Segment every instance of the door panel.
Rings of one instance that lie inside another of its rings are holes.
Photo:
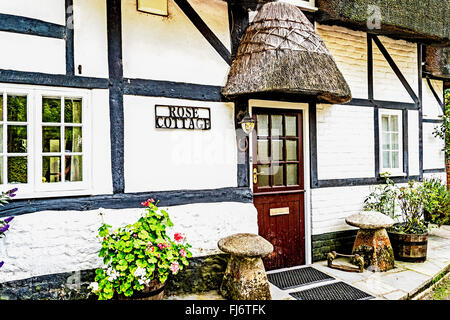
[[[254,204],[258,212],[258,220],[259,234],[274,245],[274,252],[263,260],[267,270],[305,264],[304,239],[304,195],[303,172],[303,137],[302,116],[301,112],[286,111],[277,109],[262,109],[253,108],[253,114],[257,121],[253,136],[253,178]]]

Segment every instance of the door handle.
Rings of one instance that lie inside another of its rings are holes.
[[[258,180],[258,173],[257,168],[254,168],[253,171],[253,180],[254,184],[257,184]]]

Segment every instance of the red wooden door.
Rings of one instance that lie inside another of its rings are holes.
[[[286,111],[278,109],[253,108],[253,113],[256,120],[256,127],[253,134],[253,178],[254,204],[258,212],[258,220],[259,234],[273,244],[275,250],[271,255],[264,259],[264,263],[267,270],[282,268],[305,264],[304,207],[304,185],[303,178],[304,174],[303,143],[303,124],[301,111]]]

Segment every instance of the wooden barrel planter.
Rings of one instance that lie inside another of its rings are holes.
[[[408,262],[425,262],[427,254],[427,249],[428,233],[424,234],[405,234],[389,231],[388,233],[394,253],[394,256],[396,260]]]
[[[118,296],[119,301],[120,300],[161,300],[164,298],[164,294],[165,284],[161,284],[158,280],[153,280],[143,290],[139,292],[135,292],[132,297],[127,297],[122,294]]]

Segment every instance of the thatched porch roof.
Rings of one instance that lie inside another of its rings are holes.
[[[272,94],[316,96],[319,102],[342,103],[351,100],[351,93],[348,85],[330,53],[310,22],[298,8],[290,4],[279,2],[266,3],[261,9],[245,32],[230,70],[227,83],[222,91],[223,95],[230,98],[238,96],[270,93]]]
[[[410,39],[415,41],[445,43],[450,43],[450,0],[316,0],[319,11],[316,17],[319,23],[333,24],[333,23],[355,28],[359,30],[369,30],[375,33],[388,35],[395,38]],[[371,14],[371,10],[368,10],[369,5],[374,5],[380,8],[381,24],[381,29],[369,29],[367,23],[368,19]]]
[[[441,78],[450,79],[450,47],[427,46],[426,53],[426,58],[425,71],[430,74],[434,77]]]

